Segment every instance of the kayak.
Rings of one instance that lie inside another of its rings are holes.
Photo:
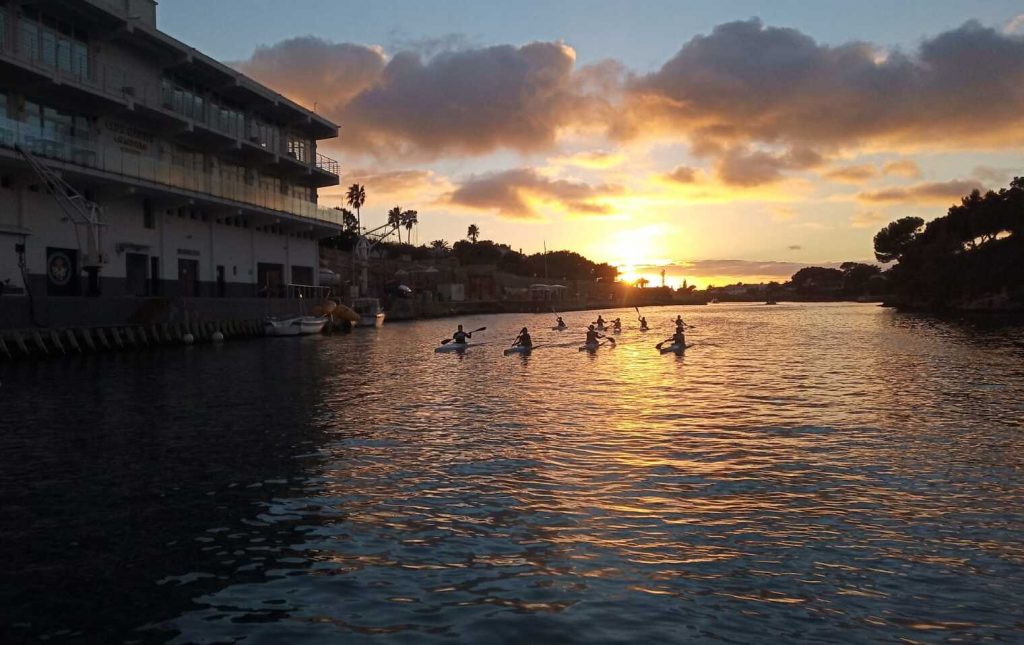
[[[612,333],[621,333],[622,330],[621,327],[613,327],[612,329]]]
[[[599,347],[601,343],[586,343],[577,349],[582,352],[583,351],[596,351]]]
[[[641,332],[645,332],[649,331],[649,328],[647,327],[642,327],[638,330]]]
[[[673,343],[673,344],[660,347],[660,354],[677,353],[683,353],[688,348],[692,346],[692,344],[682,346],[677,343]]]
[[[550,329],[558,331],[563,331],[569,328],[567,327],[569,326],[554,326]]]
[[[603,331],[606,329],[605,325],[601,324],[599,324],[594,326],[597,331]]]
[[[507,356],[514,353],[521,354],[528,354],[532,351],[533,347],[531,346],[515,346],[504,350],[504,355]]]
[[[480,344],[478,343],[470,343],[462,344],[453,342],[447,344],[441,345],[435,348],[435,353],[454,352],[463,351],[468,348]]]

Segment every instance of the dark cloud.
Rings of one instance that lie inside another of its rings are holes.
[[[800,148],[781,154],[758,151],[751,152],[741,148],[734,148],[724,153],[721,157],[717,168],[720,179],[727,184],[741,186],[754,186],[781,180],[784,170],[801,170],[816,166],[822,162],[820,155],[810,149]]]
[[[339,122],[343,126],[340,144],[350,150],[427,157],[449,154],[482,154],[502,149],[530,152],[551,150],[560,133],[572,129],[607,131],[617,138],[676,134],[687,138],[695,155],[713,157],[737,183],[773,181],[786,171],[817,164],[796,159],[801,155],[832,155],[836,150],[863,144],[947,148],[974,146],[1005,147],[1024,143],[1024,35],[1001,32],[972,22],[925,40],[913,52],[887,51],[863,42],[824,45],[795,29],[767,27],[756,19],[719,25],[710,34],[693,37],[656,72],[638,76],[611,59],[577,69],[574,50],[559,41],[478,48],[459,35],[416,41],[395,40],[396,51],[389,55],[377,48],[304,36],[257,49],[249,59],[235,64],[242,71]]]
[[[663,176],[670,181],[683,184],[694,183],[696,180],[696,169],[688,166],[680,165]]]
[[[573,76],[575,54],[570,48],[559,43],[533,43],[519,48],[504,46],[442,54],[427,60],[408,52],[399,53],[390,61],[376,84],[360,93],[336,115],[345,126],[349,145],[376,151],[415,151],[431,154],[447,151],[482,153],[503,147],[529,151],[552,147],[558,130],[586,110],[584,99],[578,94]]]
[[[540,214],[531,206],[530,199],[557,204],[572,213],[595,215],[609,214],[609,207],[594,201],[604,196],[622,192],[620,188],[607,185],[594,186],[587,183],[552,179],[543,176],[530,169],[514,169],[497,173],[471,177],[448,196],[448,201],[453,204],[476,209],[494,211],[504,217],[524,219],[540,218]]]
[[[877,191],[860,193],[857,198],[866,202],[930,202],[947,203],[957,201],[974,190],[984,191],[984,187],[977,180],[951,180],[943,182],[926,182],[904,187],[885,189]]]
[[[632,135],[657,125],[713,142],[769,142],[782,145],[845,146],[872,140],[956,147],[971,141],[1006,146],[1021,141],[1024,111],[1024,38],[971,23],[924,41],[916,53],[884,52],[866,43],[855,42],[836,46],[822,45],[795,29],[767,27],[756,19],[719,25],[710,35],[694,37],[658,71],[635,79],[629,86],[631,120],[619,125],[619,132]]]
[[[848,165],[830,169],[825,171],[824,176],[829,179],[852,183],[858,183],[874,177],[877,173],[876,169],[872,166],[868,165]]]
[[[987,182],[990,184],[1004,184],[1009,182],[1013,177],[1015,173],[1019,173],[1021,169],[1009,168],[1000,168],[984,165],[978,165],[971,171],[971,176],[979,180]]]

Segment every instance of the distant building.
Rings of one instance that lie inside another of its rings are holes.
[[[340,212],[318,206],[318,188],[339,184],[339,164],[317,152],[317,141],[338,136],[336,125],[156,29],[156,3],[151,0],[51,0],[44,2],[0,2],[0,285],[6,295],[25,293],[25,281],[34,296],[82,296],[88,288],[82,266],[99,267],[96,285],[103,296],[192,296],[215,297],[283,295],[286,283],[315,285],[319,283],[318,240],[338,233]],[[81,229],[71,221],[28,161],[32,158],[58,175],[85,201],[101,207],[100,240],[92,254]]]

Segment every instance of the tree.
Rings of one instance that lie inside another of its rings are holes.
[[[480,234],[479,228],[476,224],[472,224],[468,227],[467,234],[467,238],[471,240],[475,244]]]
[[[649,283],[648,279],[641,277],[634,282],[635,286],[642,289],[646,287]]]
[[[402,211],[401,218],[401,223],[407,231],[407,243],[411,243],[411,231],[414,225],[418,224],[418,212],[415,210]]]
[[[430,245],[436,257],[442,257],[447,255],[450,251],[449,243],[445,239],[433,240]]]
[[[339,208],[342,214],[342,229],[344,233],[358,233],[359,226],[357,217],[352,212],[347,209]]]
[[[403,209],[399,206],[395,206],[387,212],[387,224],[397,231],[399,230],[402,225]],[[401,237],[399,231],[399,242],[401,242]]]
[[[361,206],[365,204],[366,196],[365,187],[358,184],[352,184],[348,189],[346,197],[348,205],[356,210],[357,229],[357,233],[361,232]]]
[[[899,259],[914,240],[924,224],[924,220],[918,217],[904,217],[888,225],[874,236],[874,250],[876,259],[881,262],[888,263]]]

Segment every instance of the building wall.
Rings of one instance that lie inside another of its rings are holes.
[[[311,268],[312,284],[317,284],[319,263],[318,241],[301,232],[278,233],[235,225],[188,207],[172,207],[155,199],[149,199],[153,207],[152,229],[147,227],[142,196],[100,199],[103,221],[109,224],[102,230],[102,248],[110,261],[100,271],[104,296],[130,295],[126,281],[128,254],[146,255],[147,279],[153,279],[150,258],[159,258],[159,295],[171,296],[194,295],[180,293],[178,281],[179,259],[197,261],[201,296],[217,296],[217,266],[224,267],[225,296],[250,297],[256,295],[259,263],[280,264],[284,271],[283,282],[295,282],[293,267]],[[73,225],[66,221],[53,196],[22,186],[0,189],[0,259],[0,282],[15,289],[5,289],[9,295],[24,285],[14,244],[25,242],[25,260],[32,279],[33,294],[47,295],[47,248],[84,250],[84,233],[80,244]],[[27,229],[27,236],[16,233]]]

